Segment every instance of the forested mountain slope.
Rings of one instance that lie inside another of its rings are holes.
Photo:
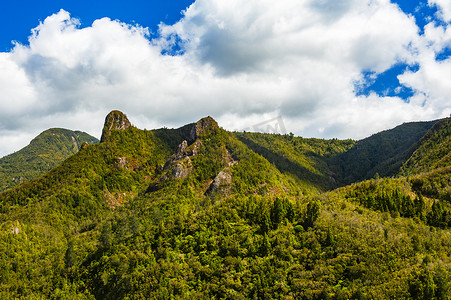
[[[59,164],[64,160],[78,151],[83,143],[95,144],[99,142],[97,139],[84,132],[70,130],[58,128],[53,128],[45,131],[31,141],[29,145],[18,151],[0,159],[0,191],[10,188],[17,185],[22,182],[33,179],[41,175],[50,170]]]
[[[296,137],[289,135],[253,133],[247,133],[238,132],[234,134],[252,150],[263,156],[283,172],[291,175],[302,184],[313,185],[317,191],[326,191],[341,186],[371,178],[377,174],[382,177],[397,175],[403,165],[420,145],[432,136],[436,137],[431,142],[433,146],[437,142],[437,134],[438,128],[446,127],[448,118],[438,122],[437,126],[433,127],[437,121],[405,123],[392,129],[381,132],[359,141],[330,139],[332,140]],[[435,157],[443,157],[447,152],[448,148],[444,147]],[[443,128],[440,132],[440,136],[449,138],[449,133],[445,132]],[[449,162],[446,158],[442,158],[444,166]]]
[[[423,173],[421,172],[431,171],[439,168],[451,166],[451,118],[447,118],[438,121],[432,128],[415,146],[414,151],[407,161],[406,161],[401,170],[401,174],[405,175]]]
[[[244,144],[255,152],[263,156],[283,173],[291,175],[302,185],[314,187],[316,192],[321,191],[326,191],[338,187],[337,179],[341,181],[331,169],[329,162],[331,157],[335,157],[347,152],[354,146],[356,142],[352,140],[341,140],[333,139],[329,140],[321,139],[296,137],[289,135],[235,132],[235,134]]]
[[[288,136],[232,133],[222,130],[210,116],[177,129],[140,130],[132,126],[124,114],[115,110],[106,117],[101,144],[86,146],[45,175],[0,194],[0,298],[111,299],[440,299],[449,299],[451,276],[451,233],[449,228],[450,186],[450,166],[408,177],[372,179],[324,193],[319,192],[332,188],[335,174],[331,173],[330,161],[354,145],[353,141],[301,139]]]
[[[383,177],[396,175],[405,161],[409,158],[412,153],[412,149],[425,134],[429,131],[436,121],[418,122],[405,123],[394,128],[373,135],[357,142],[353,148],[334,157],[330,161],[331,167],[335,172],[340,185],[344,185],[363,180],[372,178],[376,173]]]

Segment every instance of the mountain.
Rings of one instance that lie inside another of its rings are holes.
[[[434,125],[427,133],[414,147],[412,154],[402,167],[401,172],[402,175],[416,174],[434,170],[440,168],[446,167],[451,165],[451,118],[448,118],[437,121]]]
[[[243,133],[237,132],[235,134],[239,140],[243,142],[248,148],[264,157],[283,173],[291,176],[302,186],[314,193],[330,190],[339,186],[337,181],[339,179],[333,170],[333,164],[330,163],[331,158],[339,156],[352,150],[356,143],[354,140],[340,140],[334,139],[330,140],[296,137],[292,135],[265,134],[259,133]]]
[[[438,121],[431,121],[427,122],[415,122],[402,124],[392,129],[381,132],[359,141],[348,151],[342,153],[332,158],[329,163],[336,174],[340,185],[345,185],[371,178],[377,174],[384,177],[397,175],[401,167],[411,155],[413,151],[412,149],[419,141],[434,125]]]
[[[299,138],[294,136],[228,132],[222,129],[213,118],[208,117],[176,129],[141,130],[131,125],[125,114],[115,110],[106,117],[100,144],[88,145],[42,176],[0,193],[0,298],[129,299],[142,298],[163,299],[448,299],[451,295],[450,166],[438,167],[421,160],[421,148],[431,153],[447,137],[432,138],[437,127],[417,138],[406,138],[396,172],[408,166],[410,158],[427,167],[427,172],[418,171],[406,177],[365,179],[366,171],[353,172],[359,182],[341,186],[350,173],[335,172],[342,156],[361,142]],[[395,150],[380,161],[398,156]],[[414,128],[421,125],[402,125]]]
[[[235,133],[237,137],[251,149],[257,153],[263,156],[280,170],[291,175],[302,184],[313,187],[315,191],[326,191],[341,186],[373,178],[377,174],[382,177],[396,176],[403,165],[409,159],[413,153],[425,140],[430,135],[437,131],[440,124],[449,122],[445,119],[438,121],[404,123],[392,129],[377,133],[369,137],[358,141],[333,139],[329,140],[297,137],[290,135],[284,135],[253,133]],[[446,147],[436,157],[442,157],[447,151]],[[449,138],[449,132],[445,131],[440,135]],[[433,140],[431,144],[436,146],[437,140]],[[449,164],[449,159],[444,161],[443,165]]]
[[[52,128],[43,132],[31,141],[29,145],[14,153],[0,159],[0,191],[13,187],[25,181],[33,179],[41,175],[55,167],[68,157],[78,152],[83,143],[95,144],[99,142],[97,139],[84,132],[70,130],[58,128]]]

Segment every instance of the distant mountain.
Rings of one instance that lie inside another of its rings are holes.
[[[336,174],[337,180],[340,185],[345,185],[371,178],[377,174],[381,177],[384,177],[397,175],[401,167],[409,158],[413,151],[413,148],[419,141],[434,125],[438,121],[431,121],[427,122],[413,122],[400,125],[392,129],[380,132],[369,137],[358,141],[349,151],[344,152],[332,157],[329,161],[330,167]]]
[[[33,179],[41,175],[55,167],[68,157],[78,152],[83,143],[94,144],[100,142],[95,138],[86,133],[78,131],[74,131],[58,128],[53,128],[43,132],[31,141],[29,145],[14,153],[0,159],[0,191],[13,187],[20,183]]]
[[[125,299],[449,299],[451,295],[451,168],[446,154],[437,149],[446,146],[450,135],[445,121],[405,124],[361,141],[308,139],[286,135],[226,132],[210,116],[176,129],[141,130],[133,126],[121,111],[113,111],[106,116],[100,144],[88,145],[42,176],[0,193],[0,298]],[[397,178],[383,178],[384,174],[395,175],[400,173]],[[369,180],[376,172],[382,176]]]

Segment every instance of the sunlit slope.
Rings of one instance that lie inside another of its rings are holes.
[[[68,157],[78,152],[83,143],[94,144],[100,142],[95,138],[86,133],[78,131],[74,131],[58,128],[53,128],[43,132],[31,141],[29,145],[18,151],[0,159],[0,192],[21,183],[35,178],[50,170],[59,164]]]
[[[416,174],[429,171],[440,168],[451,166],[451,119],[447,118],[438,121],[419,142],[415,146],[414,151],[407,161],[406,161],[401,170],[401,174],[407,175],[410,174]]]

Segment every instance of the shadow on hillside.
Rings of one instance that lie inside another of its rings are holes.
[[[174,152],[183,140],[187,140],[189,137],[193,124],[188,124],[184,126],[176,129],[174,129],[162,128],[153,130],[154,133],[157,138],[164,144],[168,145],[171,150]]]
[[[237,135],[237,138],[247,146],[251,150],[267,159],[271,163],[280,171],[286,174],[288,173],[293,176],[300,180],[304,181],[312,185],[319,190],[322,191],[330,190],[336,187],[333,181],[329,177],[328,175],[319,175],[309,170],[303,166],[273,151],[261,146],[254,142],[242,136]]]
[[[389,130],[383,131],[361,140],[357,142],[355,146],[348,151],[329,158],[328,165],[337,175],[340,187],[342,186],[372,178],[377,174],[382,177],[387,177],[396,176],[402,166],[418,147],[421,140],[437,121],[430,121],[428,122],[420,122],[406,123]]]

